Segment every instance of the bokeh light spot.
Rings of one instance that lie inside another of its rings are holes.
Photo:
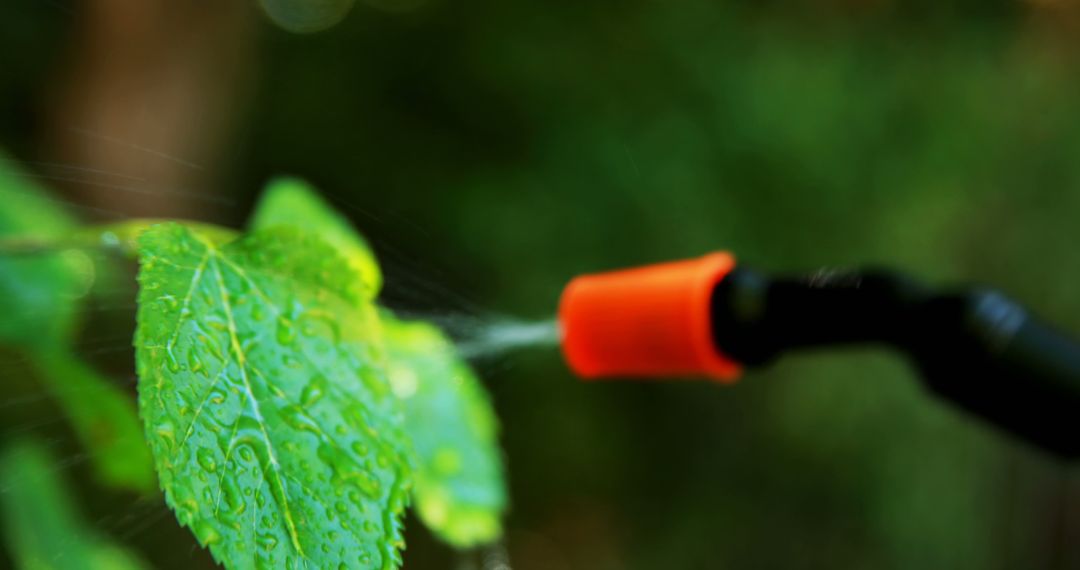
[[[340,22],[346,16],[353,5],[355,0],[260,0],[260,4],[271,20],[284,29],[296,33],[311,33],[321,31],[331,27]]]

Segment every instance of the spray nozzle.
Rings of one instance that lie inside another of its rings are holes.
[[[717,349],[713,341],[710,305],[715,286],[735,267],[734,257],[726,253],[715,253],[700,258],[577,277],[563,291],[559,311],[564,355],[571,369],[581,377],[638,376],[664,377],[685,376],[706,376],[724,381],[733,381],[740,373],[740,366]]]

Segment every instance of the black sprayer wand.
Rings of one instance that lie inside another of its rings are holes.
[[[736,265],[731,255],[719,252],[697,259],[578,277],[565,288],[559,308],[563,350],[571,369],[584,378],[704,376],[732,382],[745,367],[759,367],[792,350],[876,343],[906,353],[933,390],[946,399],[1012,433],[1067,459],[1080,456],[1080,344],[1034,317],[1026,309],[997,290],[978,288],[954,290],[933,288],[896,273],[884,271],[823,271],[799,277],[774,277]]]

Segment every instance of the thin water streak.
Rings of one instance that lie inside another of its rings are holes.
[[[131,142],[115,137],[100,133],[81,127],[71,127],[69,130],[74,133],[85,137],[124,147],[151,155],[189,168],[193,170],[204,171],[202,166],[162,151]]]
[[[557,320],[529,321],[502,318],[494,321],[474,323],[470,326],[469,334],[462,336],[457,343],[458,352],[466,359],[487,358],[504,354],[514,350],[537,347],[556,346],[561,338]]]

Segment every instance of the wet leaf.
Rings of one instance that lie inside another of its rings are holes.
[[[392,383],[405,405],[407,434],[413,440],[417,469],[414,499],[421,518],[435,533],[454,546],[465,547],[493,540],[501,534],[501,516],[507,503],[497,439],[497,421],[483,386],[438,329],[427,324],[399,322],[387,313],[384,319],[385,337],[390,359]],[[252,223],[255,228],[285,224],[313,230],[353,259],[353,268],[366,277],[365,283],[377,292],[381,277],[374,255],[361,236],[303,182],[284,178],[271,184]]]
[[[3,490],[2,499],[4,536],[7,548],[15,567],[21,570],[136,570],[148,567],[134,555],[108,540],[82,519],[60,477],[60,463],[39,444],[32,442],[19,442],[5,450],[0,460],[0,486]]]
[[[400,402],[389,390],[378,334],[378,317],[366,299],[369,292],[331,245],[298,229],[281,227],[258,231],[221,247],[183,226],[168,224],[149,228],[140,238],[139,311],[136,338],[140,409],[167,502],[215,558],[230,568],[392,568],[399,565],[402,542],[399,516],[407,502],[410,476],[408,441],[401,428]]]
[[[467,547],[497,539],[501,533],[501,518],[507,502],[497,438],[497,420],[486,392],[471,369],[457,355],[453,346],[438,328],[425,323],[400,321],[387,314],[384,318],[384,331],[389,358],[392,389],[405,402],[406,431],[412,439],[417,459],[414,493],[415,505],[422,520],[439,536],[454,546]]]
[[[360,277],[368,292],[367,298],[372,299],[376,297],[382,285],[382,275],[375,257],[369,245],[351,225],[348,220],[324,201],[308,183],[291,178],[281,178],[270,182],[250,222],[251,228],[258,229],[281,225],[290,225],[314,232],[335,248]]]
[[[108,486],[148,493],[153,492],[156,480],[151,459],[136,412],[135,403],[122,389],[99,374],[95,370],[63,350],[36,353],[33,359],[42,380],[46,383],[73,426],[82,446],[92,452],[94,470],[99,482]]]

